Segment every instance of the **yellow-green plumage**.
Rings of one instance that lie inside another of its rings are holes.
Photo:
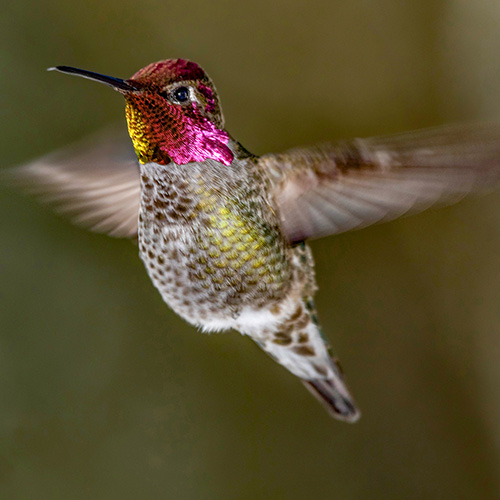
[[[196,165],[190,165],[190,182],[183,182],[186,167],[170,164],[167,172],[152,164],[142,167],[143,182],[139,238],[141,254],[155,284],[169,304],[189,321],[201,325],[207,316],[218,316],[221,322],[228,314],[235,315],[243,308],[254,304],[269,305],[284,298],[291,278],[290,249],[279,230],[279,223],[269,206],[271,201],[265,194],[266,179],[256,173],[251,158],[243,158],[235,163],[229,174],[222,165],[214,165],[210,173]],[[166,264],[159,266],[156,256],[160,252],[163,256]],[[181,289],[182,300],[178,296]]]

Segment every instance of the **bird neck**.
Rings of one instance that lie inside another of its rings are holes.
[[[186,223],[190,224],[199,217],[203,217],[215,207],[238,200],[244,204],[250,197],[249,190],[255,190],[255,186],[262,184],[254,167],[254,156],[249,153],[238,143],[230,138],[228,146],[234,158],[230,166],[211,159],[207,159],[201,162],[193,162],[186,164],[179,164],[172,162],[167,165],[150,162],[140,165],[141,175],[141,210],[143,214],[143,219],[163,224],[180,223]]]

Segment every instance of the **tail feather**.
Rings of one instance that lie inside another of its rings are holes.
[[[337,419],[352,423],[356,422],[360,418],[361,414],[350,394],[345,394],[339,390],[333,379],[319,379],[307,380],[301,379],[305,386],[324,406],[330,414],[332,416]]]

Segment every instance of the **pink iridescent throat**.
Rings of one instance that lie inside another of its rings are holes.
[[[202,162],[209,158],[230,166],[234,155],[228,146],[229,136],[225,130],[217,128],[215,124],[199,111],[196,103],[186,107],[169,104],[160,96],[150,92],[142,94],[134,94],[127,96],[127,119],[130,135],[139,160],[143,163],[154,162],[165,165],[172,161],[180,165],[192,162]]]

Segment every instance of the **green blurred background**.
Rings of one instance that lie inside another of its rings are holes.
[[[202,335],[168,310],[149,281],[133,244],[77,229],[22,195],[3,189],[0,193],[0,493],[2,499],[309,499],[500,499],[500,193],[400,221],[314,242],[320,290],[316,300],[324,328],[342,361],[364,417],[354,426],[333,421],[294,378],[238,334]],[[1,168],[23,162],[67,144],[111,122],[124,121],[122,98],[103,86],[45,71],[46,67],[64,63],[125,78],[156,59],[183,57],[198,61],[216,81],[230,132],[252,151],[260,153],[342,137],[373,135],[463,120],[500,119],[500,4],[495,0],[416,0],[252,1],[92,0],[84,2],[19,0],[2,5],[0,58]]]

